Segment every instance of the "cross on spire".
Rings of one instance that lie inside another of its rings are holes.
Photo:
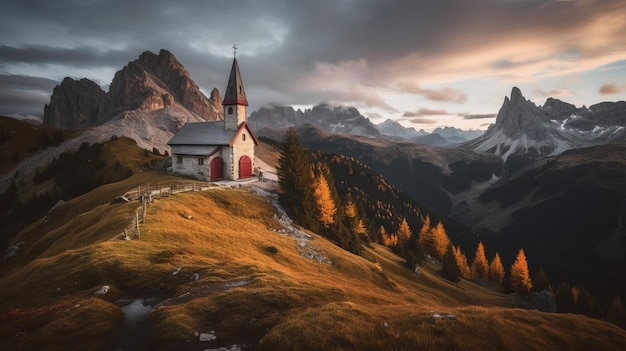
[[[237,51],[237,47],[235,43],[232,48],[233,48],[234,58],[236,58]]]

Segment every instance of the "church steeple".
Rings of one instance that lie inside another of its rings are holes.
[[[237,130],[241,123],[245,122],[247,118],[246,113],[246,107],[248,104],[236,57],[236,46],[233,46],[235,55],[232,66],[229,79],[223,101],[224,111],[224,117],[225,129]]]
[[[225,95],[223,101],[223,106],[230,105],[243,105],[247,106],[248,104],[243,84],[239,70],[237,60],[238,59],[234,58],[232,66],[229,81],[227,86]]]

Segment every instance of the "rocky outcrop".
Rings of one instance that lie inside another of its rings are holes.
[[[190,77],[188,72],[172,53],[166,50],[161,50],[158,55],[148,51],[141,54],[139,58],[131,62],[116,74],[110,85],[109,92],[105,93],[97,84],[87,79],[75,80],[67,78],[53,90],[50,103],[44,107],[44,124],[67,129],[85,128],[104,124],[125,111],[150,112],[163,110],[178,105],[199,118],[206,121],[219,120],[223,118],[222,99],[218,90],[214,88],[209,99],[204,95]]]
[[[101,112],[98,118],[98,123],[103,123],[121,111],[138,109],[143,112],[148,112],[162,109],[173,105],[175,101],[207,121],[222,119],[223,114],[219,92],[215,88],[212,92],[210,99],[205,96],[191,79],[188,72],[180,62],[168,50],[161,50],[158,55],[148,51],[142,53],[138,59],[131,62],[121,70],[116,73],[106,97],[101,106]]]
[[[547,136],[547,131],[543,123],[549,120],[549,115],[542,109],[530,101],[524,98],[520,90],[515,86],[511,93],[511,98],[505,97],[504,101],[500,109],[496,118],[496,126],[503,130],[504,136],[514,139],[518,139],[525,135],[532,140],[544,140]]]
[[[543,109],[547,111],[552,117],[558,120],[562,120],[572,114],[577,109],[575,105],[564,102],[558,99],[553,98],[549,97],[543,105]]]
[[[100,102],[105,98],[105,92],[93,81],[86,79],[76,80],[66,77],[61,83],[54,88],[51,98],[50,103],[44,106],[44,115],[43,124],[60,128],[69,129],[77,129],[89,127],[94,125],[99,112],[99,108]]]

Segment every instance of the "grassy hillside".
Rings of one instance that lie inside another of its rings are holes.
[[[275,218],[276,210],[266,199],[245,188],[218,188],[202,192],[183,193],[155,201],[149,208],[140,240],[119,240],[119,234],[129,223],[139,203],[111,202],[117,196],[141,184],[167,182],[172,179],[151,171],[144,171],[119,182],[104,185],[53,210],[46,219],[31,224],[14,239],[15,243],[23,241],[17,256],[0,266],[0,349],[23,350],[45,347],[50,350],[82,349],[105,350],[131,346],[154,350],[198,350],[236,345],[263,350],[363,350],[461,349],[466,350],[594,349],[621,350],[626,344],[626,331],[608,323],[577,315],[544,313],[513,308],[510,297],[493,288],[486,288],[465,280],[455,285],[439,277],[435,267],[427,266],[419,276],[404,267],[400,259],[387,249],[377,245],[366,249],[365,258],[349,253],[311,232],[312,240],[297,239],[278,232],[286,227]],[[141,324],[133,325],[126,323],[120,305],[123,298],[143,298],[162,301]],[[303,249],[312,249],[326,257],[332,264],[323,263],[300,255]],[[94,295],[104,284],[111,288],[105,296]],[[133,344],[127,344],[123,336],[128,331],[134,336]],[[210,341],[200,341],[201,333],[217,337]]]
[[[33,124],[12,118],[0,116],[0,174],[8,172],[14,169],[18,162],[25,157],[47,147],[59,144],[59,143],[80,133],[80,131],[75,131],[63,130],[47,126]]]

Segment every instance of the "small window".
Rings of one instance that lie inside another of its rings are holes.
[[[239,88],[239,92],[242,93],[243,93],[243,88],[241,85]]]
[[[183,157],[181,156],[177,156],[177,162],[178,164],[182,164],[183,162]]]
[[[204,159],[205,158],[202,157],[198,158],[198,165],[204,165]]]
[[[228,114],[233,114],[233,109],[234,108],[230,107],[228,109]]]
[[[245,141],[246,139],[246,134],[242,134],[242,140]]]

